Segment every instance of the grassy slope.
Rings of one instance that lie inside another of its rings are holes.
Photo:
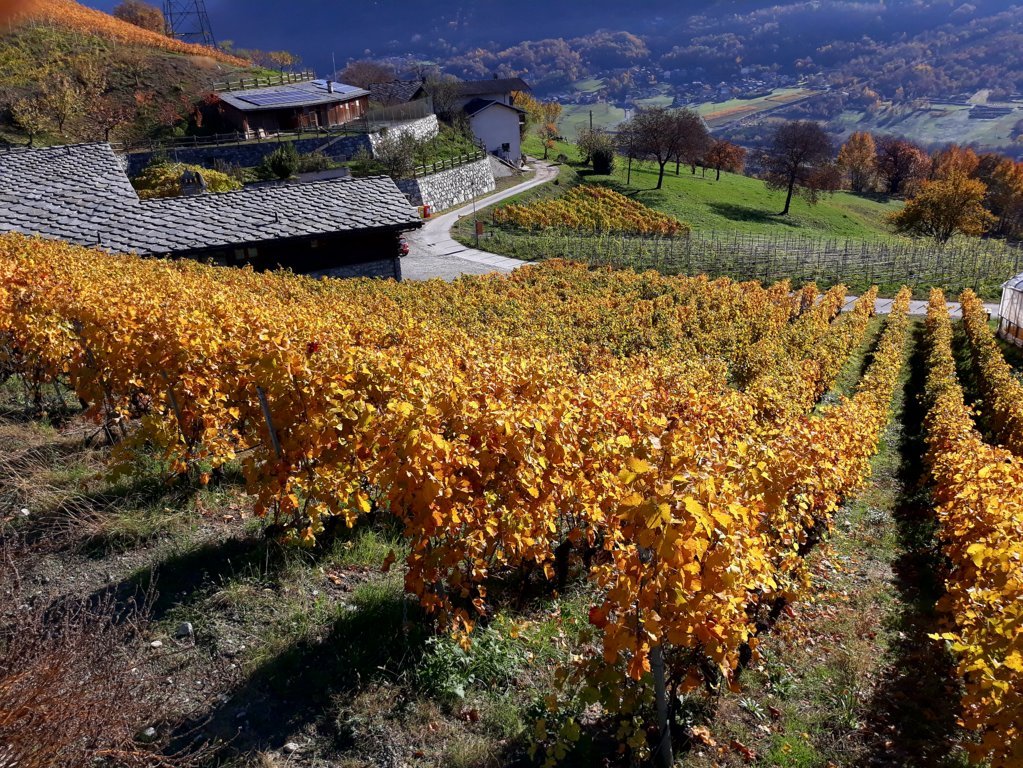
[[[256,70],[241,60],[221,55],[211,56],[207,50],[198,46],[186,46],[180,50],[164,48],[160,37],[137,29],[139,36],[133,37],[129,34],[134,28],[98,12],[91,12],[66,24],[53,19],[35,21],[4,29],[0,36],[0,103],[37,93],[42,85],[40,73],[53,65],[69,69],[65,62],[94,61],[106,78],[109,94],[118,101],[128,105],[133,104],[136,92],[152,93],[156,103],[181,107],[181,98],[197,99],[210,89],[212,82],[252,75]],[[97,137],[86,132],[69,131],[67,136],[52,135],[37,137],[37,144],[58,143]],[[0,138],[22,144],[26,138],[0,116]],[[110,21],[109,27],[87,28],[92,13]]]
[[[811,206],[801,197],[794,201],[791,214],[787,217],[775,216],[784,205],[784,193],[768,190],[760,180],[733,174],[723,174],[719,183],[709,171],[705,179],[699,172],[695,178],[686,167],[677,178],[674,174],[674,165],[670,166],[662,190],[656,192],[657,168],[651,163],[633,163],[632,184],[626,184],[626,164],[619,160],[614,177],[578,176],[583,182],[608,184],[643,203],[687,222],[697,231],[716,231],[788,236],[793,235],[861,239],[890,238],[891,233],[884,223],[885,216],[900,206],[898,202],[882,202],[844,192],[823,198],[817,206]],[[560,143],[550,156],[565,154],[574,162],[578,157],[575,147]],[[525,151],[532,156],[543,156],[537,140],[531,137],[525,142]]]

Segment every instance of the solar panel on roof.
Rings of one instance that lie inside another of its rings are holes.
[[[310,93],[293,89],[288,90],[253,94],[241,95],[237,98],[257,106],[266,106],[305,101],[309,99]]]

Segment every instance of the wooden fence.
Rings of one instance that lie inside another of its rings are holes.
[[[316,79],[315,73],[310,70],[304,70],[300,72],[282,72],[262,77],[256,76],[249,78],[242,78],[232,81],[214,82],[212,87],[214,92],[232,91],[275,86],[310,81]]]

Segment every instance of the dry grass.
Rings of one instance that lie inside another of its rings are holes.
[[[76,768],[106,759],[120,766],[188,766],[203,758],[204,748],[168,757],[157,749],[162,740],[158,731],[150,739],[141,735],[145,729],[159,726],[164,703],[156,678],[141,665],[137,656],[149,617],[132,600],[122,605],[111,595],[63,601],[49,605],[34,605],[22,583],[17,563],[24,554],[24,541],[8,528],[0,530],[0,724],[0,768]]]

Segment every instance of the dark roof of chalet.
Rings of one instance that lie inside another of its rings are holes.
[[[369,94],[366,90],[346,84],[324,80],[313,80],[295,83],[233,91],[221,91],[216,94],[222,101],[242,111],[267,111],[344,103]]]
[[[370,99],[381,104],[391,104],[406,103],[417,99],[426,93],[422,80],[397,80],[385,83],[377,83],[369,85]]]
[[[523,114],[526,112],[522,108],[507,104],[498,101],[479,98],[475,98],[468,102],[464,107],[466,114],[471,117],[491,107],[496,106]]]
[[[86,144],[0,153],[0,233],[13,231],[118,252],[133,252],[152,255],[179,254],[286,239],[322,236],[339,232],[387,229],[408,230],[422,226],[417,214],[391,179],[384,177],[334,180],[247,188],[236,192],[140,201],[109,144]]]
[[[528,84],[520,78],[512,78],[465,81],[457,83],[458,94],[463,97],[482,96],[510,93],[516,91],[527,91],[531,90]]]

